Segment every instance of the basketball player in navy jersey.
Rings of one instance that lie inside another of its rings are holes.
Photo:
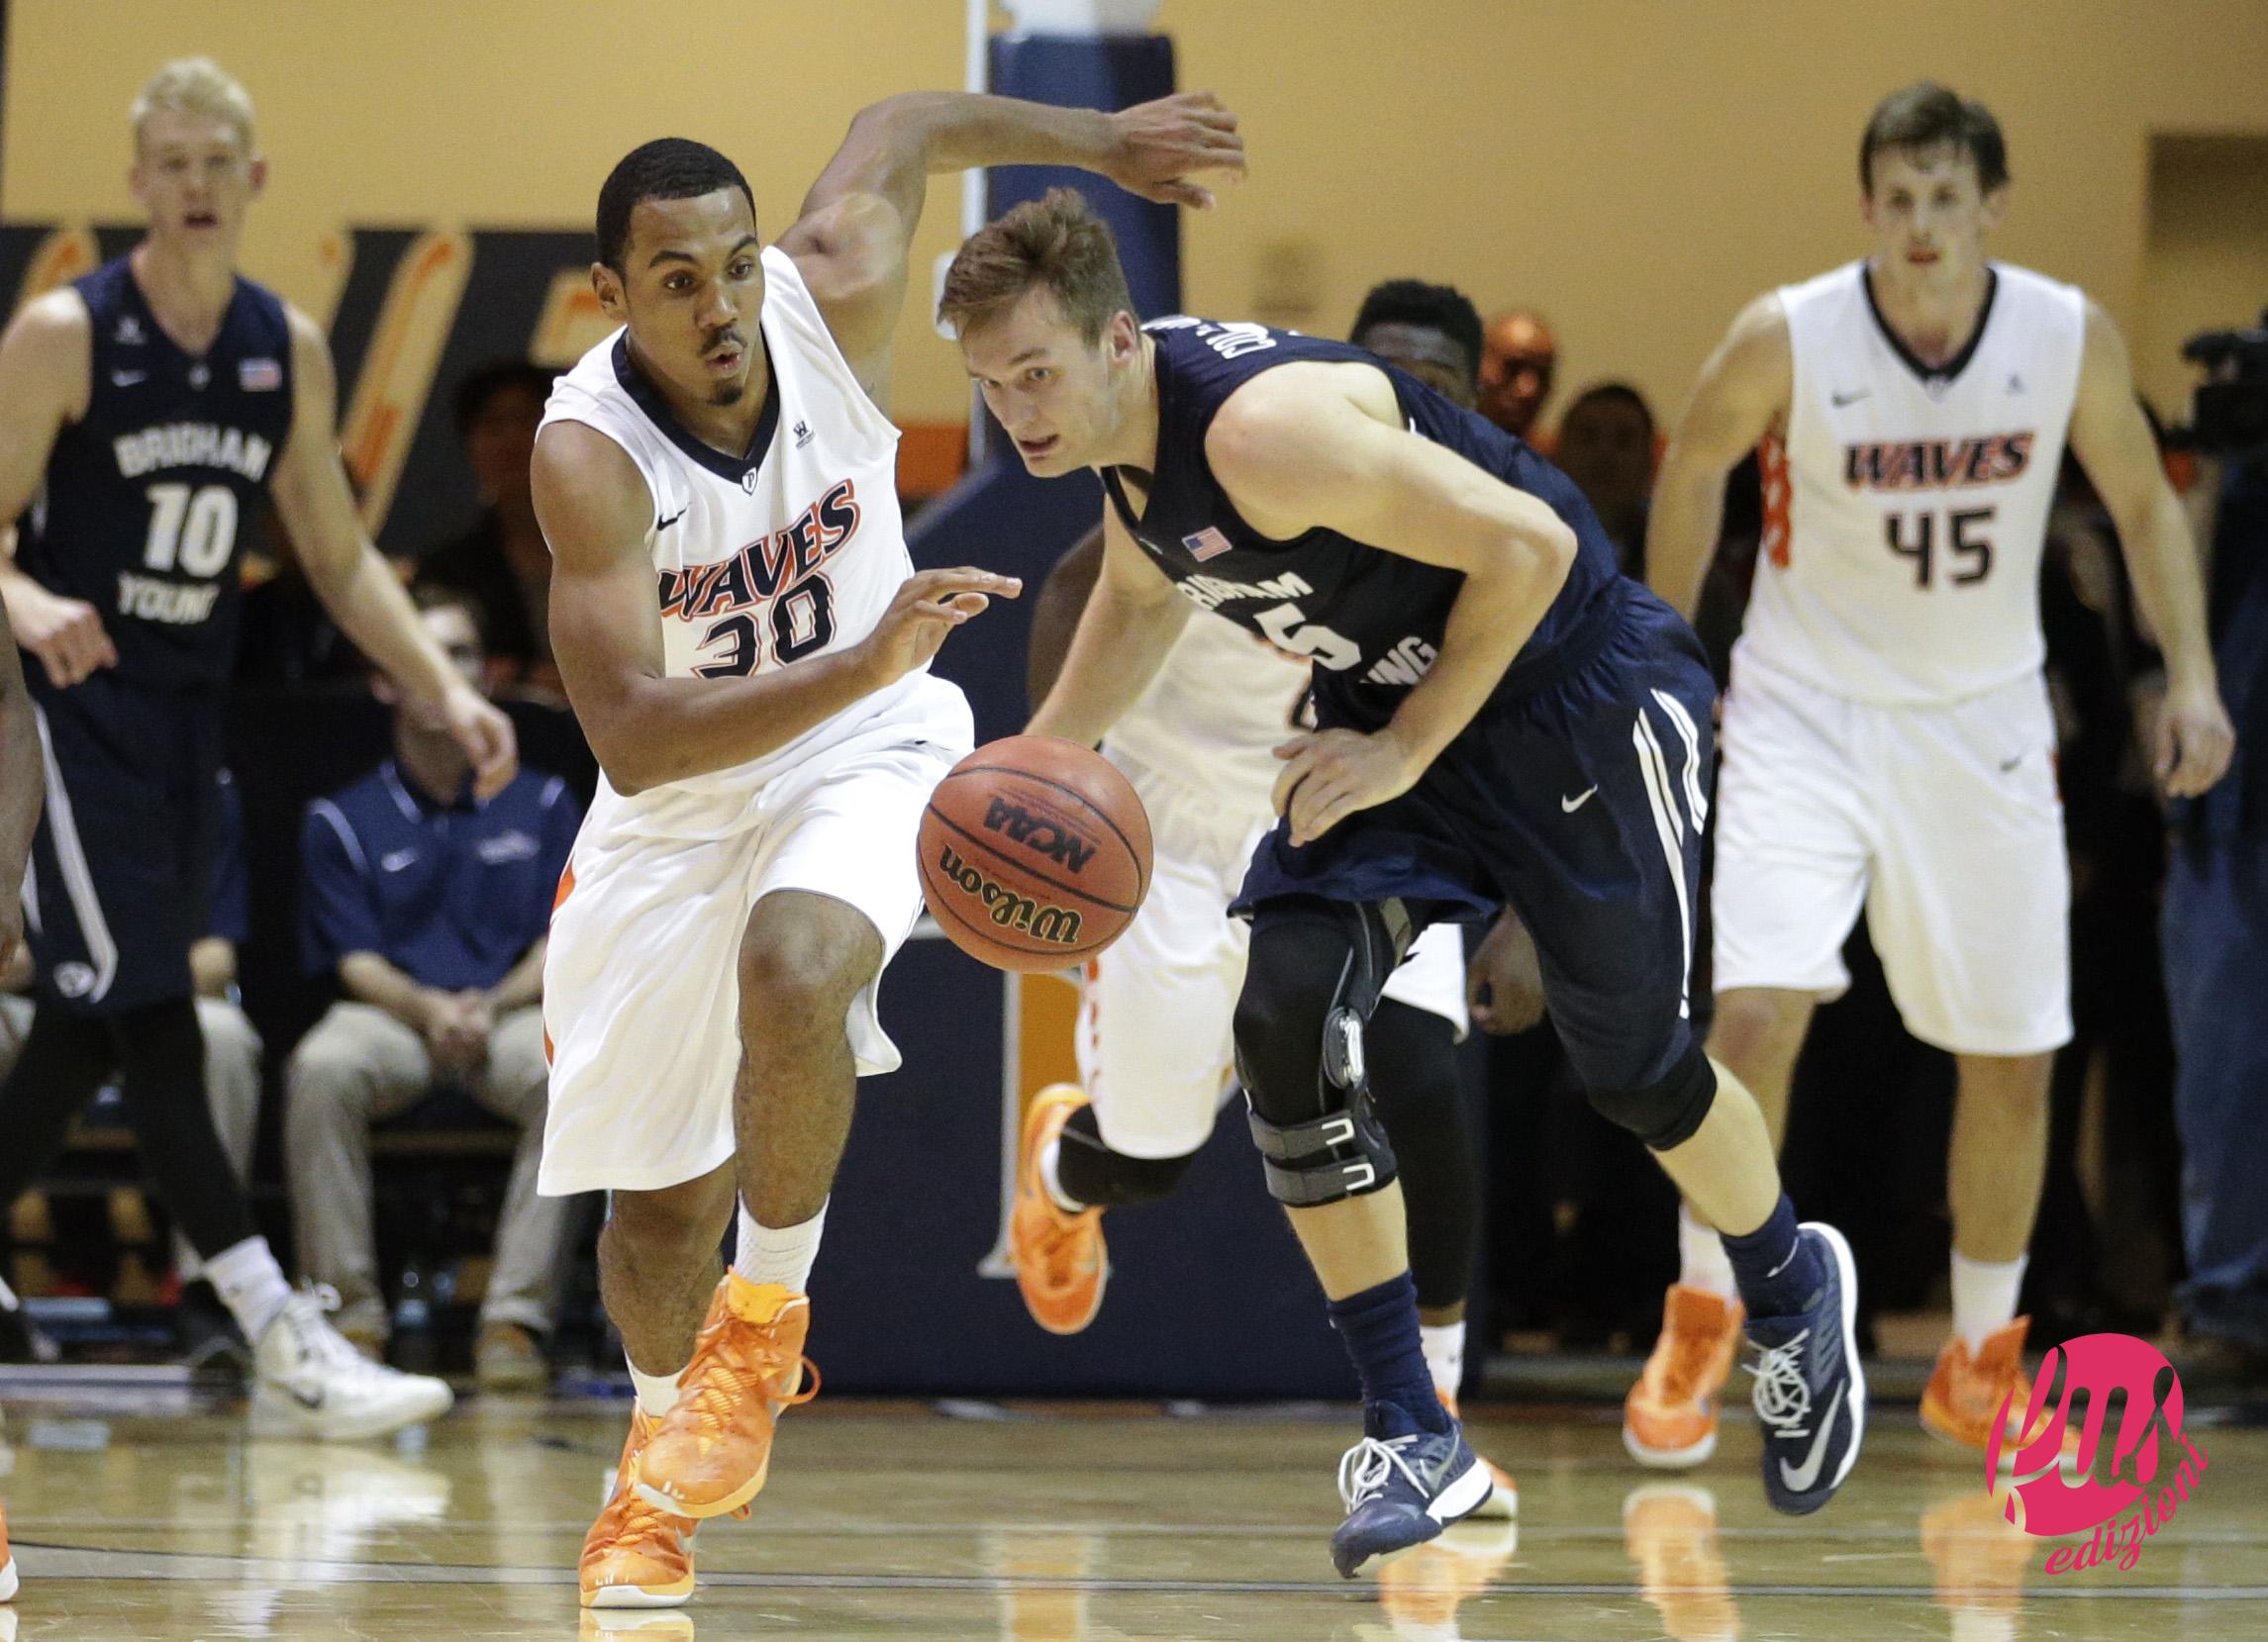
[[[972,236],[947,272],[939,313],[1030,472],[1046,477],[1094,467],[1106,485],[1104,569],[1034,731],[1095,742],[1147,684],[1196,604],[1315,660],[1317,729],[1279,747],[1278,825],[1256,850],[1237,908],[1252,918],[1248,969],[1233,1020],[1236,1055],[1270,1191],[1286,1205],[1363,1386],[1365,1433],[1339,1470],[1346,1515],[1331,1544],[1341,1574],[1430,1539],[1486,1500],[1489,1477],[1428,1382],[1393,1157],[1372,1110],[1364,1068],[1364,1023],[1416,928],[1515,907],[1535,939],[1548,1012],[1596,1107],[1641,1137],[1722,1227],[1750,1312],[1766,1495],[1784,1512],[1819,1509],[1847,1477],[1863,1433],[1864,1388],[1850,1334],[1855,1275],[1838,1234],[1796,1222],[1753,1098],[1709,1062],[1690,1031],[1686,994],[1714,691],[1697,638],[1664,604],[1618,573],[1612,546],[1572,483],[1511,435],[1357,348],[1261,327],[1176,317],[1138,325],[1107,226],[1061,189]]]
[[[41,813],[43,792],[37,725],[5,608],[0,606],[0,887],[23,882],[33,835]],[[14,952],[23,932],[23,910],[20,899],[0,891],[0,964]],[[0,1508],[0,1601],[12,1600],[20,1579],[9,1546],[4,1508]]]
[[[208,1111],[188,951],[205,926],[203,906],[221,751],[220,689],[233,667],[243,536],[272,499],[317,591],[342,627],[410,697],[434,704],[471,758],[483,796],[510,780],[516,760],[510,724],[463,682],[425,634],[403,591],[360,529],[335,448],[333,369],[315,324],[234,270],[246,215],[265,175],[245,91],[209,60],[189,59],[163,67],[134,104],[134,191],[150,216],[147,237],[129,255],[28,305],[0,338],[0,525],[24,519],[21,545],[0,586],[22,645],[39,660],[29,682],[44,754],[47,808],[24,892],[42,995],[33,1029],[0,1099],[0,1206],[15,1201],[60,1147],[72,1118],[115,1065],[149,1175],[255,1351],[255,1422],[329,1438],[375,1435],[439,1415],[450,1402],[446,1385],[367,1363],[331,1327],[314,1293],[292,1291],[254,1224]]]

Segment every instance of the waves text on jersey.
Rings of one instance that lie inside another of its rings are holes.
[[[662,616],[690,621],[710,618],[776,596],[784,587],[800,581],[842,547],[855,531],[861,519],[852,481],[846,478],[834,485],[787,528],[750,543],[726,560],[659,572],[658,591]]]
[[[1845,444],[1843,450],[1845,483],[1852,489],[1895,491],[1962,488],[2008,482],[2021,476],[2028,465],[2037,435],[2032,430],[1950,440],[1912,440]]]
[[[274,449],[261,435],[209,423],[178,422],[148,428],[116,437],[112,443],[120,474],[130,479],[167,468],[184,467],[229,469],[257,484],[263,480]]]

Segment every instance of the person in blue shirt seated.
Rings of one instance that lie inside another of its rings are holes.
[[[383,1355],[387,1317],[375,1271],[368,1137],[371,1123],[406,1112],[439,1086],[456,1087],[523,1131],[502,1209],[474,1364],[487,1389],[538,1388],[547,1376],[539,1338],[552,1323],[567,1203],[538,1196],[536,1182],[546,1105],[547,1065],[540,1005],[548,915],[579,824],[579,807],[560,779],[526,769],[489,801],[474,797],[470,764],[434,713],[392,695],[395,754],[364,779],[308,807],[302,840],[304,945],[310,971],[334,973],[344,995],[294,1050],[286,1077],[285,1160],[304,1275],[340,1292],[339,1330],[371,1356]],[[460,593],[421,589],[416,597],[427,631],[477,688],[486,662],[477,614]]]

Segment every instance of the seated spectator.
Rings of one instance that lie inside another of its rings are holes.
[[[469,764],[442,723],[379,687],[395,705],[395,755],[362,781],[310,806],[303,830],[304,927],[308,967],[334,973],[345,995],[297,1046],[287,1071],[286,1161],[303,1272],[341,1294],[340,1331],[370,1355],[382,1354],[388,1321],[376,1275],[369,1155],[370,1124],[408,1111],[439,1086],[455,1087],[522,1130],[500,1216],[494,1268],[482,1305],[475,1368],[485,1388],[541,1386],[546,1373],[539,1338],[551,1327],[567,1203],[536,1194],[547,1083],[541,992],[547,918],[578,826],[578,807],[561,780],[525,769],[490,801],[473,798]],[[416,594],[428,631],[468,678],[480,679],[486,660],[473,610],[460,594],[426,587]]]
[[[1556,363],[1556,340],[1548,326],[1536,315],[1515,310],[1490,321],[1485,335],[1477,409],[1502,430],[1524,439],[1531,439],[1538,417],[1551,392]]]
[[[521,360],[487,364],[466,377],[455,394],[454,415],[464,453],[478,487],[480,514],[468,531],[425,555],[415,568],[415,582],[453,589],[467,596],[480,610],[494,681],[504,687],[527,687],[542,694],[561,690],[550,648],[547,621],[550,556],[535,515],[529,474],[535,436],[553,377],[552,372]]]
[[[256,1139],[263,1042],[236,998],[237,950],[248,933],[247,885],[242,802],[227,770],[220,772],[220,836],[215,840],[207,935],[192,946],[190,955],[197,1018],[203,1037],[206,1093],[219,1138],[240,1182],[247,1181]],[[184,1287],[179,1330],[186,1357],[193,1368],[224,1356],[248,1373],[249,1353],[227,1310],[208,1287],[189,1288],[204,1277],[200,1261],[178,1228],[173,1235],[174,1267]],[[28,1033],[35,1006],[24,993],[35,976],[29,947],[21,944],[13,955],[0,955],[0,1078],[6,1077]]]
[[[1616,549],[1624,574],[1642,580],[1644,537],[1655,463],[1655,422],[1650,408],[1635,389],[1618,381],[1589,387],[1575,399],[1561,418],[1553,459],[1587,497]]]

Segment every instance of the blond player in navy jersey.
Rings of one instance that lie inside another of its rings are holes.
[[[1708,364],[1658,476],[1646,547],[1651,583],[1681,611],[1693,611],[1718,531],[1726,469],[1763,446],[1767,531],[1725,711],[1714,909],[1716,1018],[1708,1048],[1753,1090],[1780,1134],[1790,1081],[1815,1006],[1848,985],[1839,951],[1863,907],[1899,1012],[1913,1034],[1956,1056],[1959,1078],[1950,1164],[1954,1323],[1922,1406],[1929,1430],[1979,1449],[2021,1368],[2021,1277],[2043,1178],[2051,1057],[2070,1036],[2066,931],[2069,886],[2036,593],[2046,518],[2067,444],[2114,516],[2142,609],[2166,653],[2168,691],[2153,749],[2168,794],[2202,793],[2226,767],[2233,736],[2218,693],[2195,551],[2139,409],[2122,339],[2082,291],[1983,254],[2008,199],[2005,142],[1988,110],[1927,82],[1892,94],[1872,115],[1859,155],[1870,256],[1751,303]],[[1682,1221],[1683,1266],[1655,1352],[1626,1405],[1625,1443],[1643,1465],[1699,1465],[1716,1445],[1716,1395],[1729,1368],[1740,1312],[1717,1238],[1688,1207]],[[1837,1092],[1866,1125],[1896,1121],[1861,1088]]]

